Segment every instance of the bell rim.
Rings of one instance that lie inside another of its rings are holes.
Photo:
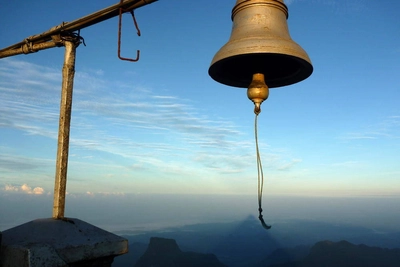
[[[298,70],[289,75],[283,77],[273,78],[269,78],[268,73],[259,72],[265,75],[265,82],[269,88],[276,88],[291,85],[302,81],[310,77],[313,72],[313,66],[309,58],[303,58],[292,55],[277,53],[251,53],[250,55],[254,56],[258,55],[269,56],[277,56],[288,59],[299,64]],[[248,88],[251,82],[253,73],[249,74],[246,78],[242,80],[238,80],[238,77],[232,78],[235,74],[227,74],[221,75],[221,69],[230,69],[225,66],[231,61],[236,58],[245,56],[250,54],[241,54],[239,55],[234,55],[230,57],[220,59],[212,62],[209,68],[208,73],[211,78],[217,82],[229,86],[241,88]],[[255,71],[256,74],[259,71]]]

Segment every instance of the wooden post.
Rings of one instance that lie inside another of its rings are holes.
[[[68,158],[69,146],[70,126],[73,90],[73,85],[75,70],[75,65],[76,47],[80,44],[74,40],[70,41],[65,39],[65,52],[64,63],[62,73],[62,87],[60,109],[57,156],[56,163],[55,184],[54,191],[53,218],[56,219],[64,219],[65,201],[67,177]]]

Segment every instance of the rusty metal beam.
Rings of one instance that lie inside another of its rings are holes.
[[[126,0],[121,3],[115,4],[111,6],[91,14],[78,19],[71,22],[63,22],[62,24],[58,25],[43,33],[31,36],[20,42],[0,50],[0,58],[2,58],[14,55],[21,54],[28,50],[22,48],[26,45],[32,47],[36,46],[36,48],[44,47],[43,49],[54,47],[46,43],[52,40],[52,36],[60,35],[63,32],[73,32],[87,27],[106,20],[119,15],[119,9],[122,8],[126,12],[131,11],[138,8],[157,1],[158,0]],[[39,50],[37,48],[34,52]]]
[[[2,52],[0,52],[0,58],[5,57],[13,56],[15,55],[33,53],[42,50],[59,46],[60,45],[53,41],[52,41],[47,42],[34,44],[30,43],[32,44],[27,43],[17,48],[14,48],[6,50]]]

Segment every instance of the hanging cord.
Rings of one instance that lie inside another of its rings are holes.
[[[258,217],[261,222],[262,226],[266,229],[270,229],[272,227],[265,223],[262,213],[262,196],[263,190],[264,178],[262,165],[258,144],[258,139],[257,120],[259,112],[257,113],[255,112],[255,135],[256,151],[257,161],[258,181],[258,203],[259,207],[258,209],[259,213],[259,217]]]

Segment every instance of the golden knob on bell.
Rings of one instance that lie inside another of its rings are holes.
[[[262,102],[268,98],[269,94],[269,89],[265,82],[264,78],[265,79],[263,74],[257,73],[253,75],[252,81],[249,86],[247,91],[247,95],[249,99],[253,102],[255,106],[254,110],[255,114],[259,114],[261,112],[261,108],[260,107]]]
[[[310,60],[306,52],[296,43],[291,39],[287,25],[288,9],[282,0],[237,0],[232,12],[232,19],[233,23],[231,35],[229,40],[216,54],[213,59],[209,69],[209,75],[218,82],[230,86],[247,88],[251,82],[254,74],[260,73],[265,75],[265,81],[269,88],[284,86],[296,83],[305,79],[311,75],[313,68]]]

